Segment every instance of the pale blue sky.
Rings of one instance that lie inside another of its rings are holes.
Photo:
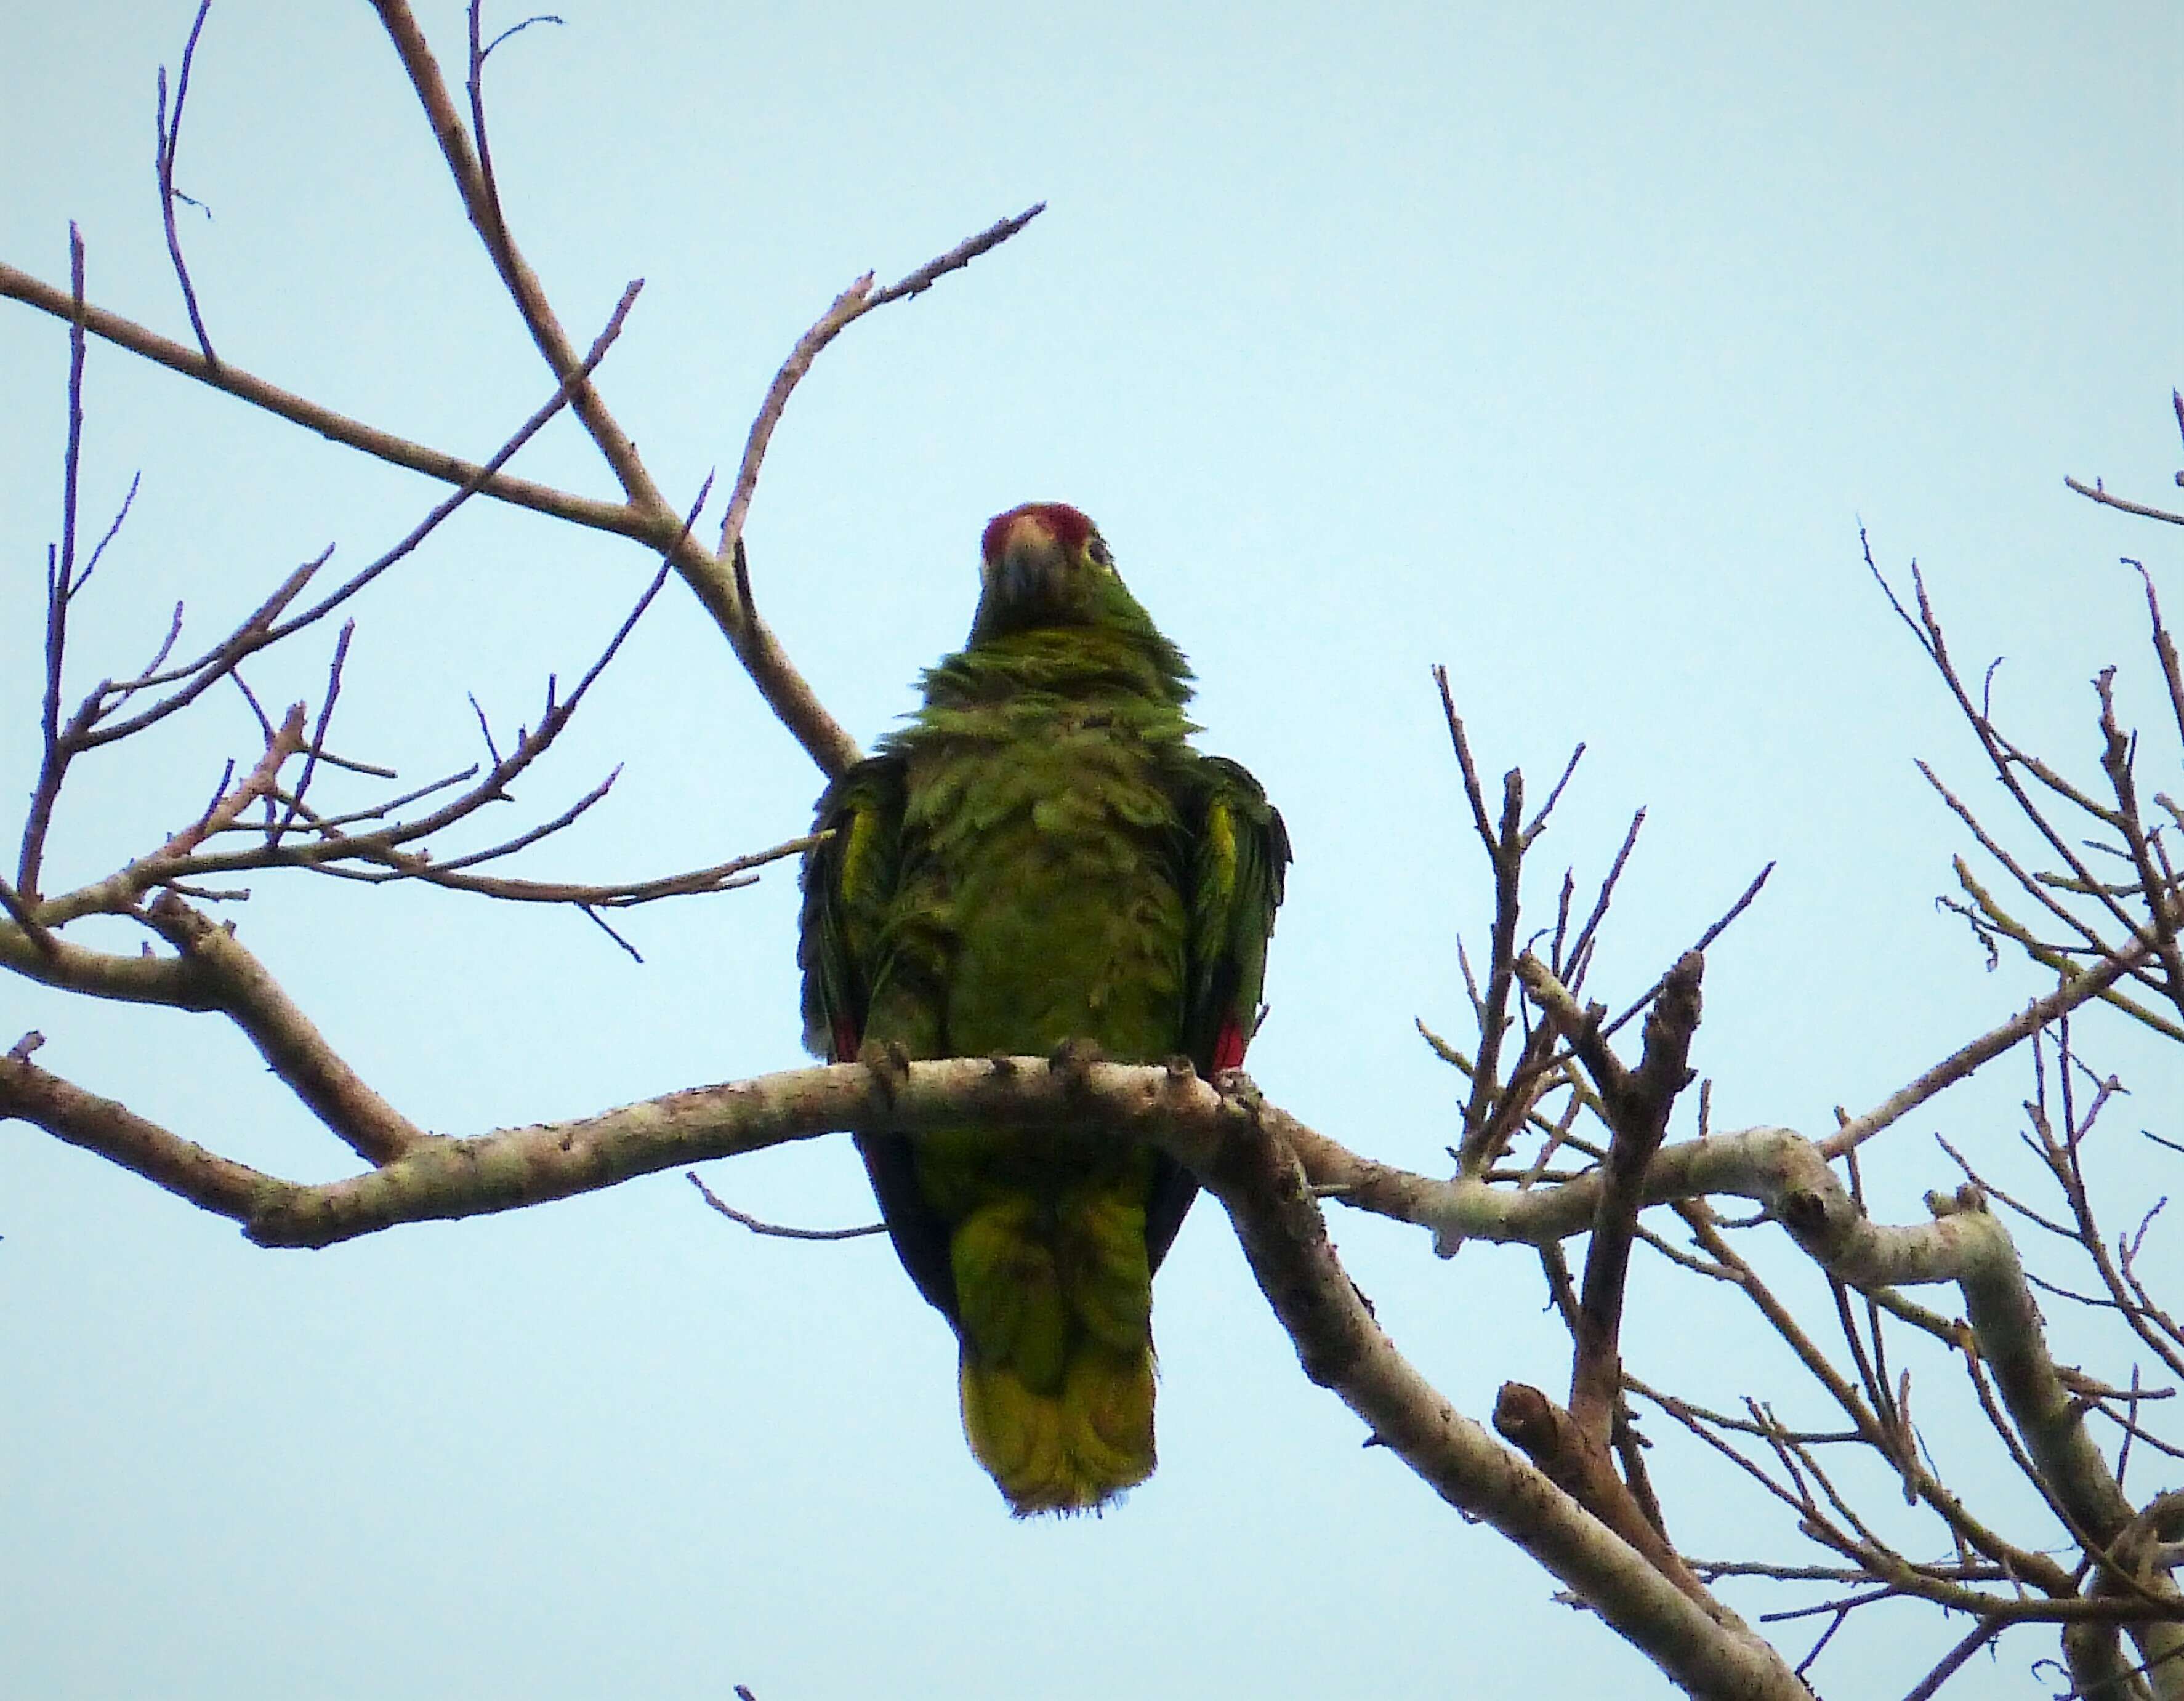
[[[1910,759],[1976,780],[1967,742],[1858,560],[1923,562],[1959,648],[1985,660],[2032,743],[2077,759],[2092,753],[2085,680],[2104,660],[2149,704],[2126,553],[2146,555],[2183,609],[2176,541],[2063,489],[2066,470],[2160,499],[2179,461],[2168,393],[2184,377],[2184,20],[2170,6],[569,8],[493,62],[493,132],[510,220],[575,335],[588,337],[623,284],[649,286],[601,381],[672,496],[733,464],[752,408],[794,337],[851,276],[899,275],[1006,212],[1051,208],[1023,236],[927,296],[854,328],[797,395],[760,487],[749,534],[758,598],[818,690],[868,742],[961,636],[974,598],[977,529],[1030,498],[1076,501],[1099,519],[1133,584],[1201,673],[1205,744],[1246,761],[1282,804],[1298,850],[1268,995],[1274,1013],[1251,1058],[1276,1101],[1369,1153],[1430,1170],[1453,1134],[1455,1081],[1411,1030],[1467,1028],[1453,940],[1482,938],[1487,889],[1427,670],[1445,662],[1490,775],[1520,761],[1543,787],[1579,739],[1591,746],[1549,845],[1537,903],[1566,859],[1596,877],[1630,811],[1652,811],[1595,984],[1634,995],[1771,858],[1757,909],[1714,951],[1701,1062],[1718,1120],[1821,1128],[2006,1013],[2032,985],[1978,954],[1931,907],[1958,841]],[[502,1220],[407,1230],[316,1256],[267,1253],[136,1181],[12,1125],[0,1139],[0,1658],[12,1693],[54,1698],[1652,1693],[1637,1657],[1550,1599],[1543,1573],[1453,1516],[1299,1375],[1217,1211],[1189,1225],[1159,1287],[1160,1473],[1111,1517],[1014,1526],[961,1445],[951,1347],[881,1244],[755,1242],[710,1215],[677,1176]],[[490,450],[549,386],[464,220],[410,93],[369,10],[221,0],[198,60],[179,181],[214,210],[181,224],[215,346],[236,363],[345,411],[460,453]],[[790,882],[638,914],[635,967],[579,918],[259,878],[242,936],[405,1111],[460,1133],[799,1062]],[[80,619],[79,684],[148,652],[176,597],[209,631],[337,541],[368,560],[440,492],[112,351],[91,364],[85,511],[102,520],[140,466],[137,509]],[[580,666],[644,581],[633,550],[474,503],[359,607],[339,741],[407,775],[468,761],[473,689],[500,725],[532,718],[545,673]],[[703,864],[800,830],[817,778],[687,599],[671,592],[521,806],[547,814],[626,758],[615,799],[528,866],[539,874],[644,876]],[[153,71],[178,61],[185,4],[11,7],[0,17],[0,257],[64,281],[66,220],[81,223],[94,300],[182,337],[150,159]],[[212,1019],[81,1007],[0,982],[0,1041],[36,1026],[42,1062],[172,1126],[299,1176],[338,1173],[343,1155]],[[1467,1409],[1568,1376],[1530,1257],[1474,1247],[1452,1265],[1417,1236],[1338,1214],[1343,1250],[1398,1341]],[[0,796],[31,782],[44,544],[54,534],[66,338],[56,324],[0,303]],[[222,760],[249,746],[240,706],[214,701],[142,760],[109,755],[80,776],[48,883],[89,877],[201,807]],[[1745,1317],[1640,1265],[1632,1367],[1725,1404],[1747,1391],[1814,1411]],[[1869,1171],[1878,1215],[1905,1220],[1953,1174],[1927,1135],[1970,1140],[1998,1164],[2020,1069],[1932,1106]],[[842,1224],[872,1208],[845,1142],[719,1168],[713,1185],[783,1220]],[[1825,1693],[1899,1693],[1961,1632],[1917,1612],[1854,1626],[1815,1669]],[[1674,1531],[1714,1555],[1758,1526],[1776,1558],[1808,1555],[1655,1431]],[[1953,1408],[1947,1364],[1919,1359],[1928,1442],[1975,1497],[1992,1443]],[[2137,1089],[2131,1126],[2177,1131],[2184,1070],[2111,1038]],[[557,425],[518,469],[603,494],[611,487],[579,435]],[[2038,1632],[1965,1693],[2042,1695]],[[259,670],[272,699],[316,692],[324,648]],[[1760,1234],[1746,1237],[1805,1304],[1825,1292]],[[423,9],[452,75],[460,14]],[[2025,1539],[2047,1539],[2022,1495],[2006,1501]]]

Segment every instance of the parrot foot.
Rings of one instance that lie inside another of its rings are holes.
[[[1212,1084],[1224,1098],[1234,1099],[1256,1117],[1264,1103],[1263,1096],[1251,1076],[1240,1068],[1219,1070],[1212,1078]]]
[[[1063,1041],[1050,1053],[1048,1059],[1050,1070],[1067,1077],[1072,1086],[1082,1087],[1093,1065],[1103,1060],[1104,1054],[1097,1042],[1086,1039],[1070,1038]]]
[[[1197,1078],[1195,1065],[1188,1056],[1178,1053],[1164,1059],[1164,1066],[1167,1073],[1171,1088],[1180,1088],[1187,1086]]]
[[[885,1102],[893,1104],[899,1087],[908,1078],[910,1061],[908,1052],[900,1041],[889,1040],[883,1042],[867,1041],[859,1050],[857,1060],[866,1067],[872,1076],[876,1090]]]

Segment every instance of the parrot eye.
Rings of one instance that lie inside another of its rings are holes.
[[[1112,553],[1102,537],[1095,532],[1087,543],[1087,557],[1095,564],[1105,569],[1112,569],[1113,565]]]

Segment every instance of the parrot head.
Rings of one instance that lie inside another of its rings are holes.
[[[982,543],[983,593],[974,637],[1035,627],[1098,625],[1135,603],[1123,587],[1107,545],[1089,518],[1071,505],[1051,502],[1026,503],[994,518],[985,529]]]
[[[1046,502],[1022,504],[994,518],[984,530],[981,551],[982,593],[965,653],[966,659],[997,653],[1073,658],[1076,667],[1095,659],[1103,670],[1147,670],[1139,688],[1178,706],[1191,696],[1188,664],[1124,585],[1107,544],[1089,517],[1070,504]]]

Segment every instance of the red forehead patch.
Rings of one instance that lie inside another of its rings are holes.
[[[1082,549],[1094,531],[1091,520],[1081,511],[1063,503],[1028,503],[994,517],[986,526],[982,541],[982,556],[989,562],[996,559],[1011,530],[1020,519],[1034,519],[1042,523],[1064,549],[1072,553]]]

